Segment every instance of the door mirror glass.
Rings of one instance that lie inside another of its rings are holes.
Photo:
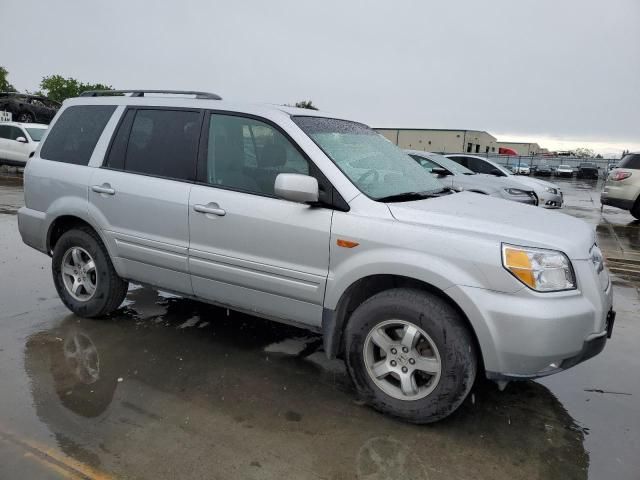
[[[319,195],[319,189],[317,180],[311,176],[299,174],[281,173],[276,176],[274,189],[275,193],[278,197],[295,202],[302,203],[314,203],[318,201]]]
[[[23,136],[20,136],[16,138],[16,141],[20,143],[28,143],[27,139]]]

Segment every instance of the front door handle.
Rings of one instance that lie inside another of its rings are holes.
[[[93,191],[100,194],[113,195],[115,194],[115,189],[111,188],[110,184],[106,183],[102,185],[94,185],[91,187],[92,191]]]
[[[194,211],[201,213],[207,214],[211,214],[219,216],[226,216],[226,210],[222,209],[215,203],[210,203],[206,205],[197,204],[193,206]]]

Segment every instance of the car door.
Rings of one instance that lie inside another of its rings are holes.
[[[29,135],[25,132],[23,128],[16,126],[12,127],[12,133],[13,141],[11,147],[13,150],[13,160],[26,164],[28,159],[29,153],[32,147],[32,142]],[[19,138],[25,141],[18,141]]]
[[[10,154],[9,150],[11,138],[11,130],[9,125],[0,125],[0,163],[4,161],[9,160],[9,156]]]
[[[2,137],[2,142],[0,145],[1,152],[0,157],[9,163],[16,164],[26,163],[28,158],[29,150],[28,137],[24,131],[19,127],[12,125],[3,125],[0,134]],[[23,137],[27,142],[20,142],[16,139]]]
[[[240,115],[212,112],[205,117],[198,170],[198,184],[193,186],[189,201],[190,244],[189,249],[189,266],[195,295],[216,303],[278,319],[319,326],[321,322],[323,297],[328,273],[330,232],[332,210],[279,199],[274,194],[274,180],[279,173],[293,173],[308,174],[315,167],[280,129],[264,120]]]
[[[187,252],[189,239],[188,199],[192,183],[195,178],[198,142],[203,114],[200,110],[141,107],[127,109],[118,127],[102,168],[96,168],[91,180],[89,192],[90,210],[104,234],[120,273],[127,278],[180,293],[192,295],[191,283],[188,272]]]

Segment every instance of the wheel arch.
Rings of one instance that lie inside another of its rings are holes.
[[[479,371],[484,371],[482,349],[476,331],[466,314],[459,305],[440,288],[423,280],[396,274],[373,274],[359,279],[352,283],[342,294],[334,310],[324,308],[322,319],[322,330],[324,347],[327,357],[334,358],[343,352],[344,344],[344,331],[351,315],[356,308],[366,300],[376,294],[392,288],[413,288],[434,294],[446,302],[457,311],[467,326],[472,336],[478,356],[478,363]]]
[[[48,228],[46,240],[46,247],[48,252],[51,253],[55,247],[56,243],[64,233],[74,228],[85,227],[94,231],[108,251],[108,247],[99,229],[97,228],[89,221],[76,215],[72,215],[61,215],[55,218],[50,224]]]

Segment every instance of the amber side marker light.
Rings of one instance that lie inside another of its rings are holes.
[[[336,244],[340,247],[349,248],[353,248],[358,246],[360,244],[357,242],[342,239],[338,239]]]

